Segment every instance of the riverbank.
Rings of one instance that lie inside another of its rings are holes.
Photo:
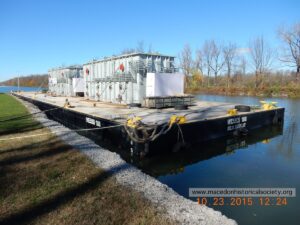
[[[220,86],[202,87],[194,88],[188,88],[186,89],[186,93],[193,94],[214,94],[218,95],[235,96],[246,96],[267,97],[273,97],[294,98],[300,98],[300,85],[295,85],[291,87],[282,87],[278,86],[272,87],[250,88],[242,87],[233,87],[229,88]]]
[[[224,216],[219,212],[205,206],[200,206],[195,202],[187,199],[179,195],[170,188],[151,177],[143,173],[138,169],[122,160],[118,154],[109,151],[100,147],[87,138],[83,137],[54,121],[47,119],[43,112],[35,115],[36,120],[48,128],[53,132],[61,132],[60,139],[73,148],[78,150],[85,155],[99,168],[107,173],[116,181],[115,186],[119,185],[124,188],[125,196],[120,198],[114,197],[117,205],[121,200],[125,204],[116,210],[108,205],[109,211],[113,214],[117,214],[126,215],[127,207],[132,208],[131,202],[126,193],[135,194],[139,195],[143,200],[149,204],[145,211],[145,208],[140,210],[145,212],[142,215],[137,215],[140,211],[136,209],[137,217],[128,214],[131,219],[129,222],[110,223],[114,224],[174,224],[175,222],[181,224],[236,224],[234,221]],[[31,113],[39,112],[38,108],[27,102],[23,102]],[[151,220],[151,214],[146,212],[152,208],[158,222]],[[100,224],[108,224],[101,219]],[[138,219],[138,223],[133,223]],[[163,221],[161,223],[159,219]]]
[[[28,113],[25,107],[11,96],[0,94],[1,109],[0,114],[1,121],[6,120],[5,122],[0,122],[0,139],[6,139],[18,136],[38,135],[44,133],[48,135],[16,140],[0,141],[0,224],[108,224],[162,224],[167,225],[176,223],[161,213],[147,200],[141,194],[119,184],[111,174],[100,168],[95,167],[89,159],[72,146],[66,144],[57,137],[47,128],[31,117],[25,117],[17,120],[12,118],[23,116]]]

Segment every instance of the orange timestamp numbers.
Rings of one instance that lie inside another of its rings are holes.
[[[255,205],[266,206],[285,206],[288,204],[287,199],[286,197],[261,197],[257,198],[247,197],[198,197],[197,201],[199,205],[218,206],[251,206]]]

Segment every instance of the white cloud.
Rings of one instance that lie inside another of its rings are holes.
[[[250,53],[251,49],[247,47],[243,47],[241,48],[237,48],[236,50],[237,54],[243,55],[241,54],[246,54]]]

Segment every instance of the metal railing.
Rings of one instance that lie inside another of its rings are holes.
[[[93,81],[98,82],[131,82],[136,83],[137,81],[137,75],[138,73],[143,76],[146,77],[147,72],[151,72],[155,73],[156,72],[171,73],[178,72],[178,68],[172,67],[174,66],[168,67],[159,66],[159,69],[156,69],[155,63],[151,62],[145,63],[145,61],[143,60],[137,60],[139,61],[135,61],[129,62],[129,67],[127,72],[115,72],[105,77],[99,78],[94,78]]]

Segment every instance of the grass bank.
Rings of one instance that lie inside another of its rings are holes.
[[[196,72],[193,75],[185,78],[186,86],[186,93],[191,93],[193,94],[198,93],[213,94],[226,95],[249,96],[276,97],[300,98],[300,82],[296,80],[291,76],[285,76],[265,74],[262,76],[260,76],[257,82],[254,75],[240,76],[235,75],[229,79],[225,76],[220,76],[216,78],[204,76]]]
[[[99,168],[95,167],[91,161],[75,149],[59,140],[56,136],[50,133],[48,129],[43,127],[31,117],[14,118],[22,116],[28,113],[25,107],[11,96],[0,94],[0,140],[21,135],[31,135],[49,132],[49,135],[22,139],[18,139],[7,141],[0,141],[0,224],[119,224],[174,224],[174,222],[168,219],[140,194],[118,184],[114,178]]]
[[[281,97],[296,98],[300,98],[300,85],[295,86],[291,87],[280,86],[264,87],[255,88],[249,87],[229,87],[229,88],[221,86],[200,87],[194,88],[189,87],[186,89],[186,93],[195,94],[215,94],[219,95],[240,96],[250,96],[271,97]]]

